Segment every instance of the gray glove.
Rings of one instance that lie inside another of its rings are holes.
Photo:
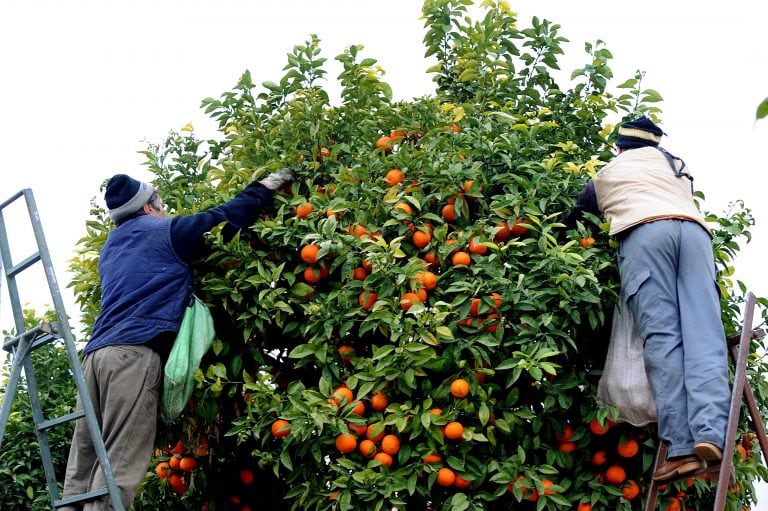
[[[295,180],[295,177],[289,168],[283,168],[271,174],[258,182],[266,188],[272,191],[278,190],[284,186],[289,184]]]

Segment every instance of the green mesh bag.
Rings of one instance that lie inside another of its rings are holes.
[[[161,405],[161,417],[168,422],[175,420],[183,411],[190,399],[196,384],[194,376],[196,371],[199,367],[202,358],[211,346],[215,335],[212,317],[206,305],[193,295],[192,302],[186,309],[176,338],[164,369],[164,378]]]

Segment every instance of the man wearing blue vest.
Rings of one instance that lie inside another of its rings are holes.
[[[101,284],[101,311],[94,324],[91,337],[84,350],[83,372],[101,429],[110,463],[125,509],[129,508],[149,465],[154,440],[164,361],[170,350],[192,292],[192,273],[188,264],[206,251],[204,234],[225,221],[225,235],[250,226],[264,207],[270,203],[274,192],[294,179],[289,169],[282,169],[259,181],[252,183],[225,204],[193,215],[166,218],[162,200],[152,186],[123,174],[114,175],[107,183],[105,197],[110,216],[117,226],[110,232],[99,258],[99,273]],[[97,463],[87,426],[82,420],[77,422],[70,451],[63,492],[64,498],[85,493],[106,486]],[[110,498],[106,496],[80,505],[61,508],[69,511],[98,511],[112,509]]]
[[[715,270],[710,230],[694,202],[692,179],[683,161],[659,147],[663,131],[648,118],[641,117],[620,126],[616,144],[618,153],[583,190],[574,209],[564,222],[571,228],[582,212],[601,213],[610,221],[609,234],[619,239],[618,262],[621,284],[621,298],[628,304],[645,344],[644,357],[648,378],[656,398],[659,439],[668,445],[668,458],[651,477],[661,482],[703,468],[703,461],[716,462],[721,459],[730,402],[727,361],[727,349],[715,279]]]

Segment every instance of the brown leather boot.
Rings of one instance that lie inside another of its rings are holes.
[[[678,457],[664,461],[658,469],[652,474],[652,479],[656,481],[664,481],[678,476],[682,476],[703,468],[704,464],[696,455],[689,455],[688,456]]]

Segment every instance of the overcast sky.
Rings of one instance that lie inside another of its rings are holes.
[[[398,100],[433,93],[423,50],[419,0],[208,1],[190,0],[74,1],[2,0],[0,12],[0,202],[25,187],[33,190],[61,286],[68,281],[67,264],[77,240],[83,236],[91,198],[98,195],[100,182],[119,171],[149,180],[138,151],[191,121],[200,135],[212,135],[213,125],[198,107],[202,99],[229,90],[247,68],[256,82],[280,79],[288,51],[316,32],[328,61],[328,86],[335,98],[339,68],[333,58],[351,44],[364,44],[364,55],[378,59]],[[509,3],[519,14],[519,26],[527,27],[533,14],[561,24],[561,34],[570,39],[562,65],[567,72],[585,63],[584,42],[603,39],[616,58],[611,64],[619,84],[640,69],[647,71],[645,85],[663,94],[663,128],[669,135],[663,144],[686,160],[707,198],[705,208],[720,213],[732,199],[744,199],[753,210],[758,223],[753,231],[754,241],[742,251],[736,275],[760,296],[768,295],[768,277],[762,263],[768,238],[768,206],[764,186],[768,160],[768,119],[755,124],[753,115],[759,102],[768,95],[768,1],[705,2],[585,0],[517,0]],[[49,301],[39,295],[32,277],[22,292],[22,300],[38,306]],[[11,326],[4,282],[0,294],[0,328]],[[63,289],[71,317],[79,316],[68,289]],[[13,246],[23,245],[23,230],[10,232]]]

